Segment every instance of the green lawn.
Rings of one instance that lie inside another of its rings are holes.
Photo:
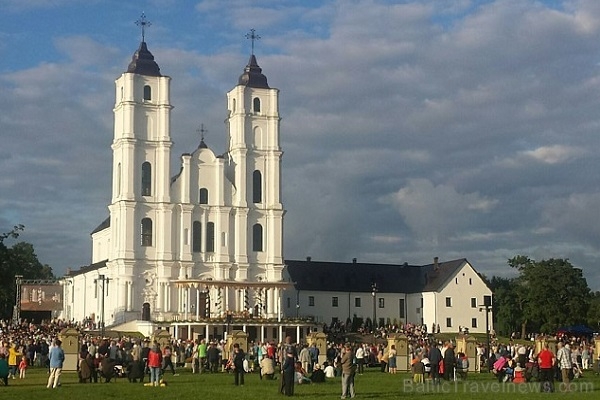
[[[142,399],[146,400],[185,399],[258,399],[263,400],[284,398],[278,391],[279,381],[260,381],[257,374],[247,374],[244,387],[236,387],[233,383],[233,376],[224,373],[214,374],[192,375],[189,370],[180,370],[180,376],[166,375],[167,387],[146,387],[141,384],[128,383],[126,379],[118,379],[115,383],[79,384],[75,373],[69,372],[62,375],[62,386],[56,389],[45,389],[47,373],[40,369],[28,369],[26,380],[10,379],[8,388],[0,384],[0,399],[33,399],[37,400],[74,399],[98,400],[115,399]],[[600,378],[590,372],[583,378],[576,381],[582,391],[549,395],[536,392],[538,387],[510,384],[499,384],[488,374],[471,374],[466,382],[446,383],[440,387],[434,387],[430,385],[418,387],[404,382],[411,376],[401,373],[396,375],[384,374],[372,369],[356,377],[356,393],[358,400],[363,398],[392,399],[415,397],[455,400],[474,399],[546,399],[550,396],[559,397],[563,399],[600,399]],[[340,378],[322,384],[296,385],[295,396],[305,399],[332,399],[339,398],[341,394]]]

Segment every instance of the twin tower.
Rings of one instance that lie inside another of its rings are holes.
[[[167,320],[183,313],[200,313],[206,317],[216,317],[229,312],[254,312],[273,318],[280,313],[281,290],[276,282],[282,282],[283,260],[282,250],[284,210],[281,201],[281,150],[279,140],[280,119],[277,89],[270,87],[253,54],[235,87],[227,93],[226,133],[229,145],[224,154],[217,155],[201,140],[197,149],[182,155],[180,170],[171,171],[171,78],[163,74],[143,40],[126,71],[116,81],[114,121],[112,195],[109,218],[92,233],[93,251],[90,278],[103,274],[110,282],[106,299],[106,324],[133,319],[144,308],[152,313],[152,318]],[[73,296],[95,290],[95,297],[81,304],[74,300],[71,318],[80,320],[90,315],[98,302],[98,290],[89,287],[73,286]]]

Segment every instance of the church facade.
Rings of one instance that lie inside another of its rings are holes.
[[[155,321],[171,321],[219,317],[243,313],[265,318],[279,318],[281,292],[287,285],[283,280],[282,231],[284,210],[281,201],[280,169],[282,153],[279,142],[279,90],[270,87],[253,54],[234,88],[227,93],[226,125],[229,146],[224,154],[216,154],[201,140],[197,149],[181,156],[181,167],[175,174],[171,170],[171,77],[163,75],[143,40],[126,71],[117,79],[115,88],[112,189],[109,217],[92,232],[92,264],[67,274],[65,278],[65,318],[79,320],[88,318],[107,326],[142,318]]]

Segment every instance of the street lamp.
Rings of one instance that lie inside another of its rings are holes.
[[[103,338],[105,334],[105,321],[104,317],[105,309],[105,301],[104,299],[107,294],[108,296],[108,284],[111,279],[107,277],[103,274],[100,274],[97,279],[93,280],[96,285],[96,290],[97,292],[99,282],[102,282],[101,305],[101,321],[100,319],[101,334]],[[105,295],[105,286],[106,288],[106,293]]]
[[[378,290],[376,282],[373,282],[371,288],[372,292],[371,292],[373,300],[373,320],[372,324],[373,332],[375,332],[376,323],[377,319],[376,308],[376,298]]]

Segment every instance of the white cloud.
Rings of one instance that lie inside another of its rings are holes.
[[[552,146],[543,146],[533,150],[523,152],[523,154],[538,161],[549,164],[557,164],[566,162],[583,155],[587,152],[585,149],[561,145],[554,145]]]

